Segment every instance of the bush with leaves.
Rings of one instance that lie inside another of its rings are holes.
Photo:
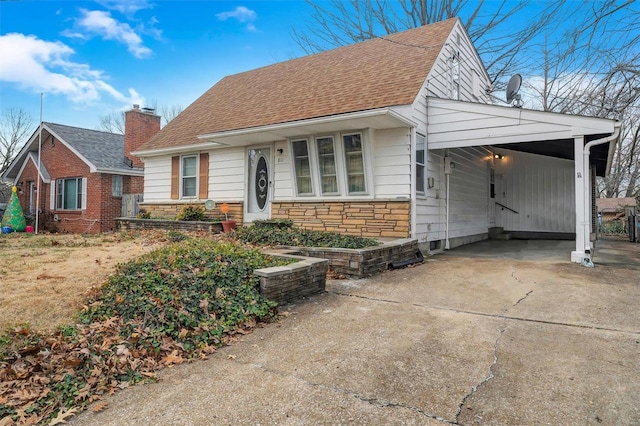
[[[326,232],[307,230],[296,228],[265,226],[250,226],[237,229],[234,235],[239,241],[250,244],[266,246],[276,246],[281,245],[286,246],[309,247],[325,247],[358,249],[380,245],[380,242],[374,239],[339,234],[334,232]]]
[[[176,219],[180,221],[202,221],[206,220],[205,209],[201,206],[187,205],[186,207],[185,205],[177,216]]]
[[[205,357],[237,334],[245,334],[260,321],[272,318],[276,314],[275,304],[262,297],[258,291],[258,278],[253,275],[253,269],[284,264],[291,261],[266,256],[257,250],[246,249],[236,243],[190,238],[142,256],[137,260],[119,266],[103,287],[94,291],[85,308],[79,315],[81,323],[61,328],[52,334],[44,334],[22,327],[0,336],[0,425],[6,417],[17,423],[60,423],[93,401],[136,382],[155,377],[154,372],[168,365],[179,364],[188,358]]]

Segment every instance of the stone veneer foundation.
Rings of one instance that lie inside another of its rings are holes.
[[[296,226],[306,229],[338,232],[342,234],[376,238],[405,238],[410,236],[410,201],[395,201],[374,200],[370,201],[348,201],[340,202],[296,201],[284,202],[272,201],[272,219],[288,219],[293,221]]]

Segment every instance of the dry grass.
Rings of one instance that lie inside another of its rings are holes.
[[[74,313],[80,309],[86,293],[92,286],[100,285],[114,270],[117,264],[133,259],[166,243],[167,239],[160,233],[122,234],[76,235],[43,234],[39,235],[16,233],[0,235],[0,331],[21,324],[28,323],[33,328],[45,331],[51,330],[60,325],[72,322]]]

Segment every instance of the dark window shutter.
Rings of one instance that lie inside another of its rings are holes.
[[[171,199],[179,199],[179,190],[180,184],[179,186],[180,170],[180,156],[173,156],[171,159]]]
[[[208,198],[208,181],[209,159],[209,153],[200,153],[199,170],[199,193],[198,197],[201,199],[205,199]]]

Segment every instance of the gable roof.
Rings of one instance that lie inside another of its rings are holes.
[[[452,19],[375,39],[225,77],[207,91],[152,138],[140,147],[138,151],[143,151],[199,144],[198,135],[262,126],[413,103],[436,59],[458,19]]]
[[[51,135],[64,144],[89,166],[91,172],[99,172],[132,175],[142,175],[143,172],[141,168],[132,167],[125,162],[124,149],[124,135],[46,122],[42,123],[43,132],[42,143]],[[33,155],[37,162],[38,142],[38,130],[37,129],[1,177],[8,180],[17,178],[21,172],[24,164]]]
[[[44,123],[51,131],[83,157],[87,161],[97,169],[131,169],[124,161],[124,135],[68,126],[52,123]]]

